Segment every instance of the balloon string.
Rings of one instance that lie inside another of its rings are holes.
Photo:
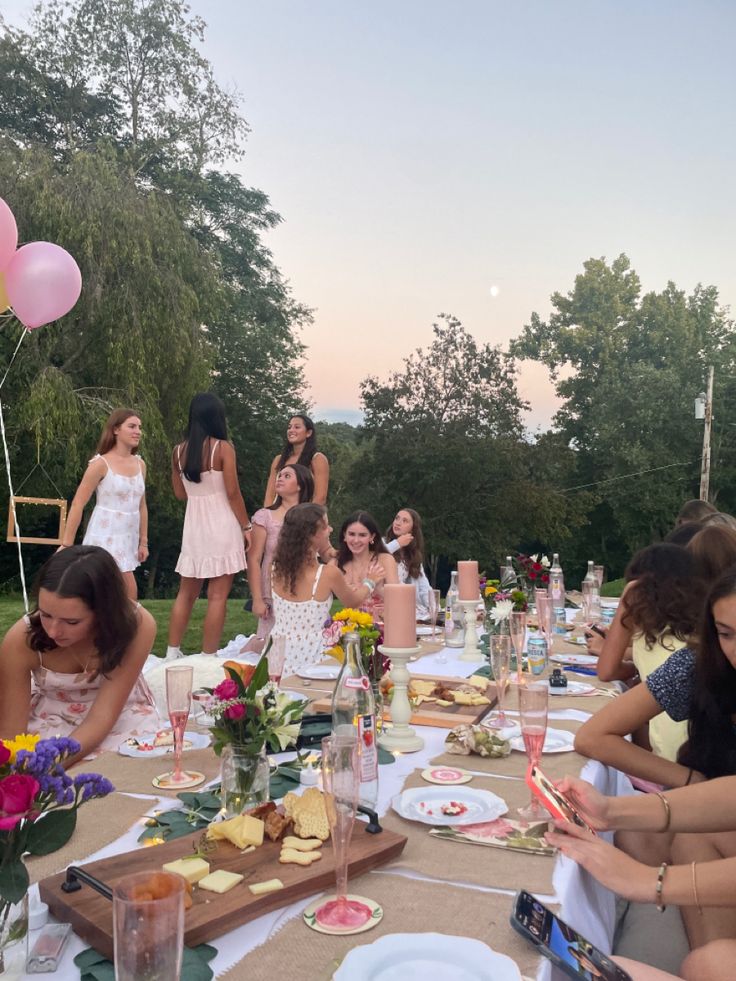
[[[0,390],[3,386],[20,348],[25,336],[29,332],[24,326],[15,350],[0,383]]]
[[[11,473],[9,451],[6,436],[4,416],[2,409],[2,402],[0,399],[0,433],[2,437],[9,491],[9,501],[12,512],[18,555],[21,584],[25,611],[29,613],[29,605],[25,577],[21,544],[20,540],[21,536],[17,518],[14,493]]]

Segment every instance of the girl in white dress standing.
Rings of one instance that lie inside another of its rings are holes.
[[[99,441],[96,454],[90,462],[74,497],[67,519],[61,549],[73,545],[82,518],[84,507],[96,491],[96,503],[83,540],[83,544],[100,546],[112,555],[123,574],[128,594],[134,601],[137,597],[137,584],[133,573],[137,566],[148,559],[148,515],[145,494],[145,463],[137,454],[142,433],[140,417],[131,409],[117,409],[108,418]]]

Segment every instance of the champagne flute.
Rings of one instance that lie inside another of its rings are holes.
[[[505,634],[497,634],[490,637],[490,664],[496,688],[497,698],[497,712],[492,719],[483,724],[490,728],[499,729],[505,728],[509,724],[503,710],[503,701],[509,678],[511,643],[511,638]]]
[[[516,658],[517,666],[517,681],[519,685],[524,684],[522,660],[526,636],[527,618],[526,612],[518,611],[512,611],[510,615],[510,634]]]
[[[531,683],[519,689],[519,706],[521,731],[530,768],[538,764],[542,754],[546,735],[549,692],[548,681]],[[529,807],[519,809],[518,813],[525,821],[539,821],[548,819],[548,815],[532,793]]]
[[[267,659],[269,679],[273,682],[279,685],[282,677],[286,656],[286,637],[271,635],[267,653]]]
[[[549,658],[552,652],[551,646],[552,640],[553,606],[552,599],[547,590],[537,590],[536,601],[538,625],[539,631],[545,641],[546,647],[545,670],[549,662]]]
[[[167,708],[174,736],[174,770],[159,776],[154,780],[154,784],[163,788],[171,786],[193,786],[204,781],[204,775],[197,771],[182,771],[181,763],[184,735],[192,702],[193,669],[191,665],[176,664],[165,668]]]
[[[366,923],[372,916],[371,908],[364,903],[347,897],[348,863],[348,853],[359,798],[360,774],[356,728],[350,725],[339,725],[332,735],[322,740],[322,772],[323,788],[335,859],[336,895],[331,897],[315,911],[316,922],[337,932],[341,930],[350,931]]]
[[[430,589],[429,594],[429,612],[432,629],[432,641],[435,642],[438,637],[438,620],[441,610],[441,594],[439,589]]]
[[[598,583],[599,591],[603,584],[605,569],[603,565],[594,565],[594,573],[596,576]]]

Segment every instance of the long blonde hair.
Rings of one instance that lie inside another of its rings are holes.
[[[138,417],[138,413],[131,409],[125,408],[121,408],[113,411],[108,418],[106,422],[99,440],[96,451],[98,455],[103,455],[111,450],[116,445],[116,436],[114,430],[119,427],[128,419],[132,417]],[[135,455],[138,451],[138,447],[134,447],[131,451]]]

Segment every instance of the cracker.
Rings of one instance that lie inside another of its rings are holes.
[[[318,838],[308,839],[303,839],[292,836],[285,837],[282,844],[283,848],[289,848],[304,852],[309,852],[321,848],[323,844],[322,840]]]
[[[322,856],[321,851],[301,852],[295,849],[283,848],[278,859],[281,864],[296,864],[302,866],[309,866],[314,862],[320,860]]]

